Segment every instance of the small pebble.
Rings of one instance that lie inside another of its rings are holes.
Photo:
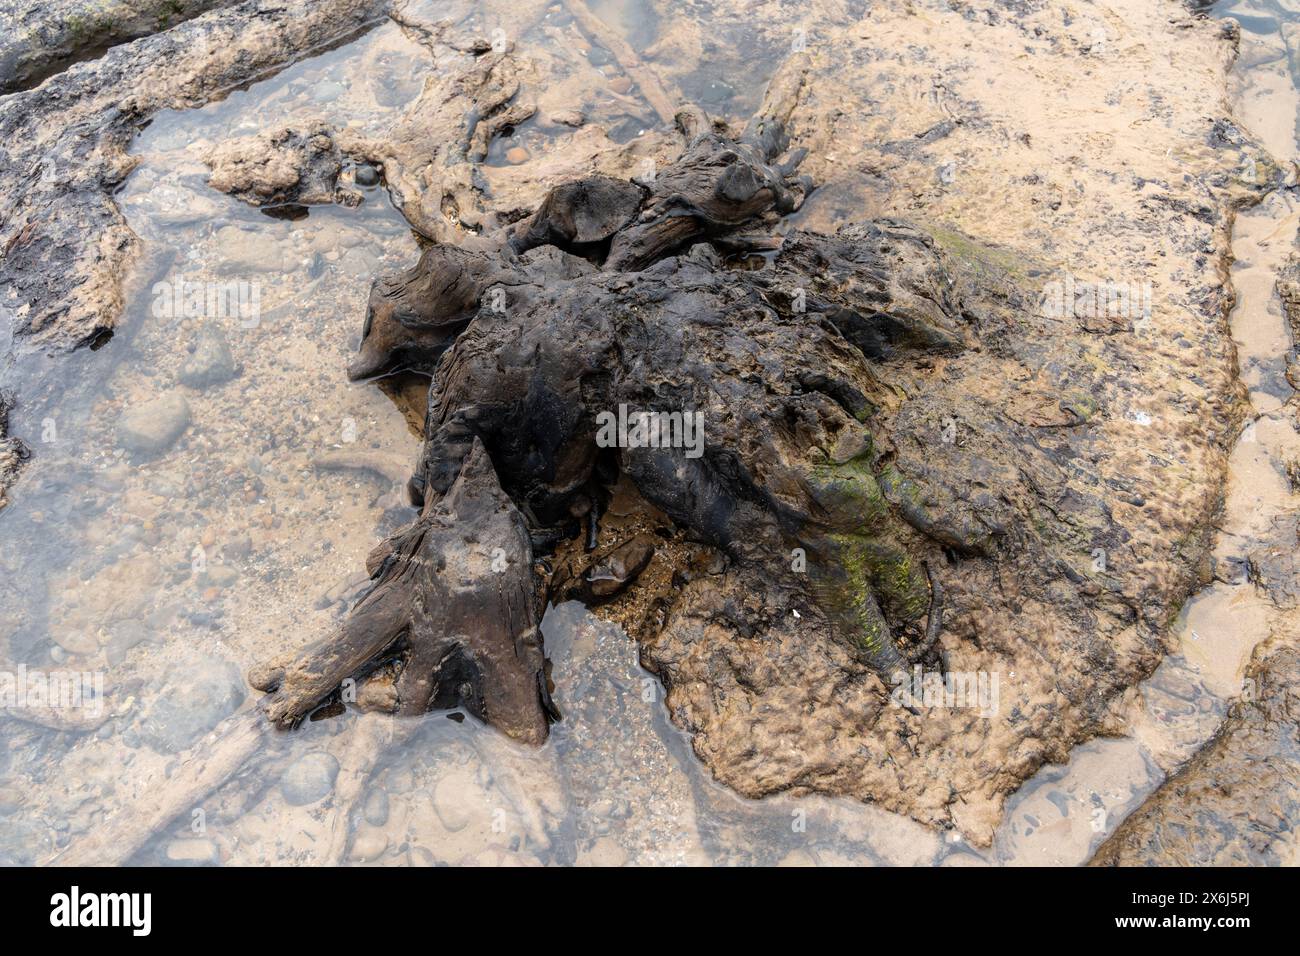
[[[179,381],[197,390],[227,382],[238,374],[239,370],[224,333],[214,322],[208,322],[201,326],[189,345],[192,353],[182,366],[178,374]]]
[[[581,111],[575,110],[563,111],[552,114],[551,118],[555,123],[575,128],[580,127],[585,124],[585,116]]]
[[[154,457],[164,452],[176,441],[190,424],[190,409],[184,398],[177,394],[167,394],[157,399],[134,406],[124,411],[117,419],[117,438],[122,448],[133,455],[140,457]]]
[[[219,849],[213,841],[205,839],[187,839],[175,839],[169,843],[166,849],[166,858],[172,865],[193,866],[216,866],[220,861]]]

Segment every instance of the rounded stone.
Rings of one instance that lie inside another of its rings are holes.
[[[243,677],[238,667],[229,661],[211,657],[199,657],[196,661],[170,667],[164,675],[161,686],[153,697],[153,703],[144,715],[139,728],[140,738],[157,752],[164,754],[175,753],[187,749],[243,704],[247,692]]]
[[[82,631],[57,632],[51,635],[56,645],[71,654],[84,656],[91,655],[97,652],[99,648],[99,643],[94,637]]]
[[[372,825],[378,827],[382,826],[387,822],[389,815],[389,800],[386,792],[381,789],[374,789],[368,796],[364,805],[363,814],[366,821]]]
[[[339,770],[338,760],[328,753],[318,751],[303,755],[287,768],[281,777],[280,786],[283,797],[290,805],[301,806],[317,802],[331,793]]]
[[[180,370],[178,376],[180,383],[196,389],[200,389],[226,382],[235,377],[238,372],[238,367],[224,333],[215,323],[208,322],[200,326],[192,341],[192,351]]]
[[[389,841],[386,835],[378,831],[369,831],[356,836],[350,855],[351,859],[358,862],[370,862],[378,858],[387,850]]]
[[[160,455],[171,447],[189,425],[191,415],[189,406],[182,395],[171,393],[126,409],[122,414],[117,427],[118,443],[128,452],[137,457],[150,457]]]

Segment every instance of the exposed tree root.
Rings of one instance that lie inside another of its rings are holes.
[[[626,474],[647,499],[691,532],[737,559],[736,581],[808,611],[808,623],[882,677],[910,661],[897,629],[920,630],[931,591],[903,545],[904,531],[876,478],[869,418],[879,389],[868,362],[901,350],[950,351],[962,348],[968,333],[944,263],[923,235],[896,224],[863,227],[839,237],[792,235],[766,274],[728,270],[704,241],[796,210],[811,184],[793,177],[801,154],[787,154],[787,130],[808,64],[798,55],[775,78],[760,110],[735,140],[696,109],[677,114],[686,149],[647,188],[598,176],[560,187],[493,252],[433,246],[411,271],[375,283],[355,377],[419,366],[433,373],[424,454],[409,487],[423,511],[418,521],[371,556],[375,583],[340,633],[251,676],[271,720],[291,727],[346,681],[384,665],[396,666],[395,708],[403,714],[460,705],[519,740],[543,740],[550,706],[537,628],[545,587],[535,574],[532,536],[586,511],[594,530],[600,475]],[[630,406],[678,428],[699,420],[699,447],[601,438],[598,421]],[[808,573],[790,574],[791,550],[808,553]],[[766,371],[758,376],[735,364],[747,358]],[[941,621],[931,602],[930,631]]]

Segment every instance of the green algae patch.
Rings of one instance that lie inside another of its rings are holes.
[[[878,527],[888,514],[888,504],[880,485],[869,464],[869,454],[864,454],[842,463],[822,462],[813,467],[809,482],[816,500],[825,509],[828,525],[837,530],[854,531]]]
[[[883,671],[898,667],[902,659],[893,641],[890,622],[910,622],[925,614],[929,605],[928,581],[912,557],[889,537],[890,503],[881,482],[871,468],[871,452],[865,452],[845,462],[821,462],[812,467],[808,480],[814,497],[822,509],[825,532],[813,532],[808,544],[812,595],[842,639],[857,649],[871,665]]]
[[[845,561],[839,550],[832,546],[811,567],[810,592],[840,638],[860,652],[868,663],[882,671],[895,668],[901,659],[894,647],[890,630],[873,593],[870,571],[866,565],[850,559]]]
[[[1021,279],[1027,279],[1033,271],[1033,266],[1028,260],[1009,250],[981,243],[952,228],[927,223],[926,230],[944,252],[979,272],[1005,275]]]
[[[906,551],[889,541],[864,535],[831,535],[834,556],[844,569],[852,586],[857,589],[869,588],[887,617],[896,621],[918,620],[928,610],[929,590],[926,578]]]

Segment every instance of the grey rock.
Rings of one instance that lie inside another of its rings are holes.
[[[317,802],[331,793],[339,770],[338,761],[328,753],[318,751],[303,755],[286,769],[280,780],[280,788],[286,802],[296,807]]]
[[[93,636],[81,631],[59,631],[52,634],[52,639],[56,645],[71,654],[84,656],[93,654],[99,649],[99,643]]]
[[[339,188],[338,180],[343,167],[342,153],[328,124],[316,123],[303,127],[288,127],[223,141],[205,155],[204,160],[212,170],[207,184],[214,189],[230,194],[254,206],[304,205],[337,202],[355,206],[362,197],[354,191]]]
[[[175,393],[169,393],[158,398],[127,409],[122,415],[117,427],[118,443],[135,457],[155,457],[167,451],[188,427],[191,415],[189,406],[183,396]]]
[[[378,185],[380,178],[378,171],[372,166],[367,164],[357,166],[354,177],[357,185],[368,188]]]
[[[224,553],[227,558],[236,559],[241,559],[246,558],[251,554],[252,548],[252,538],[246,534],[237,536],[225,544],[224,549]]]
[[[583,126],[587,120],[585,116],[580,110],[567,110],[551,114],[550,118],[555,123],[575,128]]]
[[[202,584],[207,585],[212,585],[225,588],[235,583],[239,577],[239,571],[227,565],[218,564],[210,566],[204,574]]]
[[[239,369],[223,332],[214,322],[205,322],[194,335],[192,352],[181,368],[178,377],[182,383],[193,388],[200,389],[223,383],[235,377]]]
[[[389,816],[389,800],[386,792],[381,789],[373,789],[367,798],[363,810],[363,814],[366,821],[373,826],[379,827],[384,825],[387,821]]]
[[[0,4],[0,94],[35,85],[43,77],[100,48],[158,32],[214,7],[228,5],[232,0],[117,0],[108,4],[102,0],[48,0],[38,4]]]
[[[143,715],[139,729],[140,738],[157,752],[166,754],[185,750],[237,709],[244,701],[246,694],[244,679],[239,669],[233,663],[218,658],[201,656],[197,660],[171,666],[164,675],[161,687],[152,704]]]

